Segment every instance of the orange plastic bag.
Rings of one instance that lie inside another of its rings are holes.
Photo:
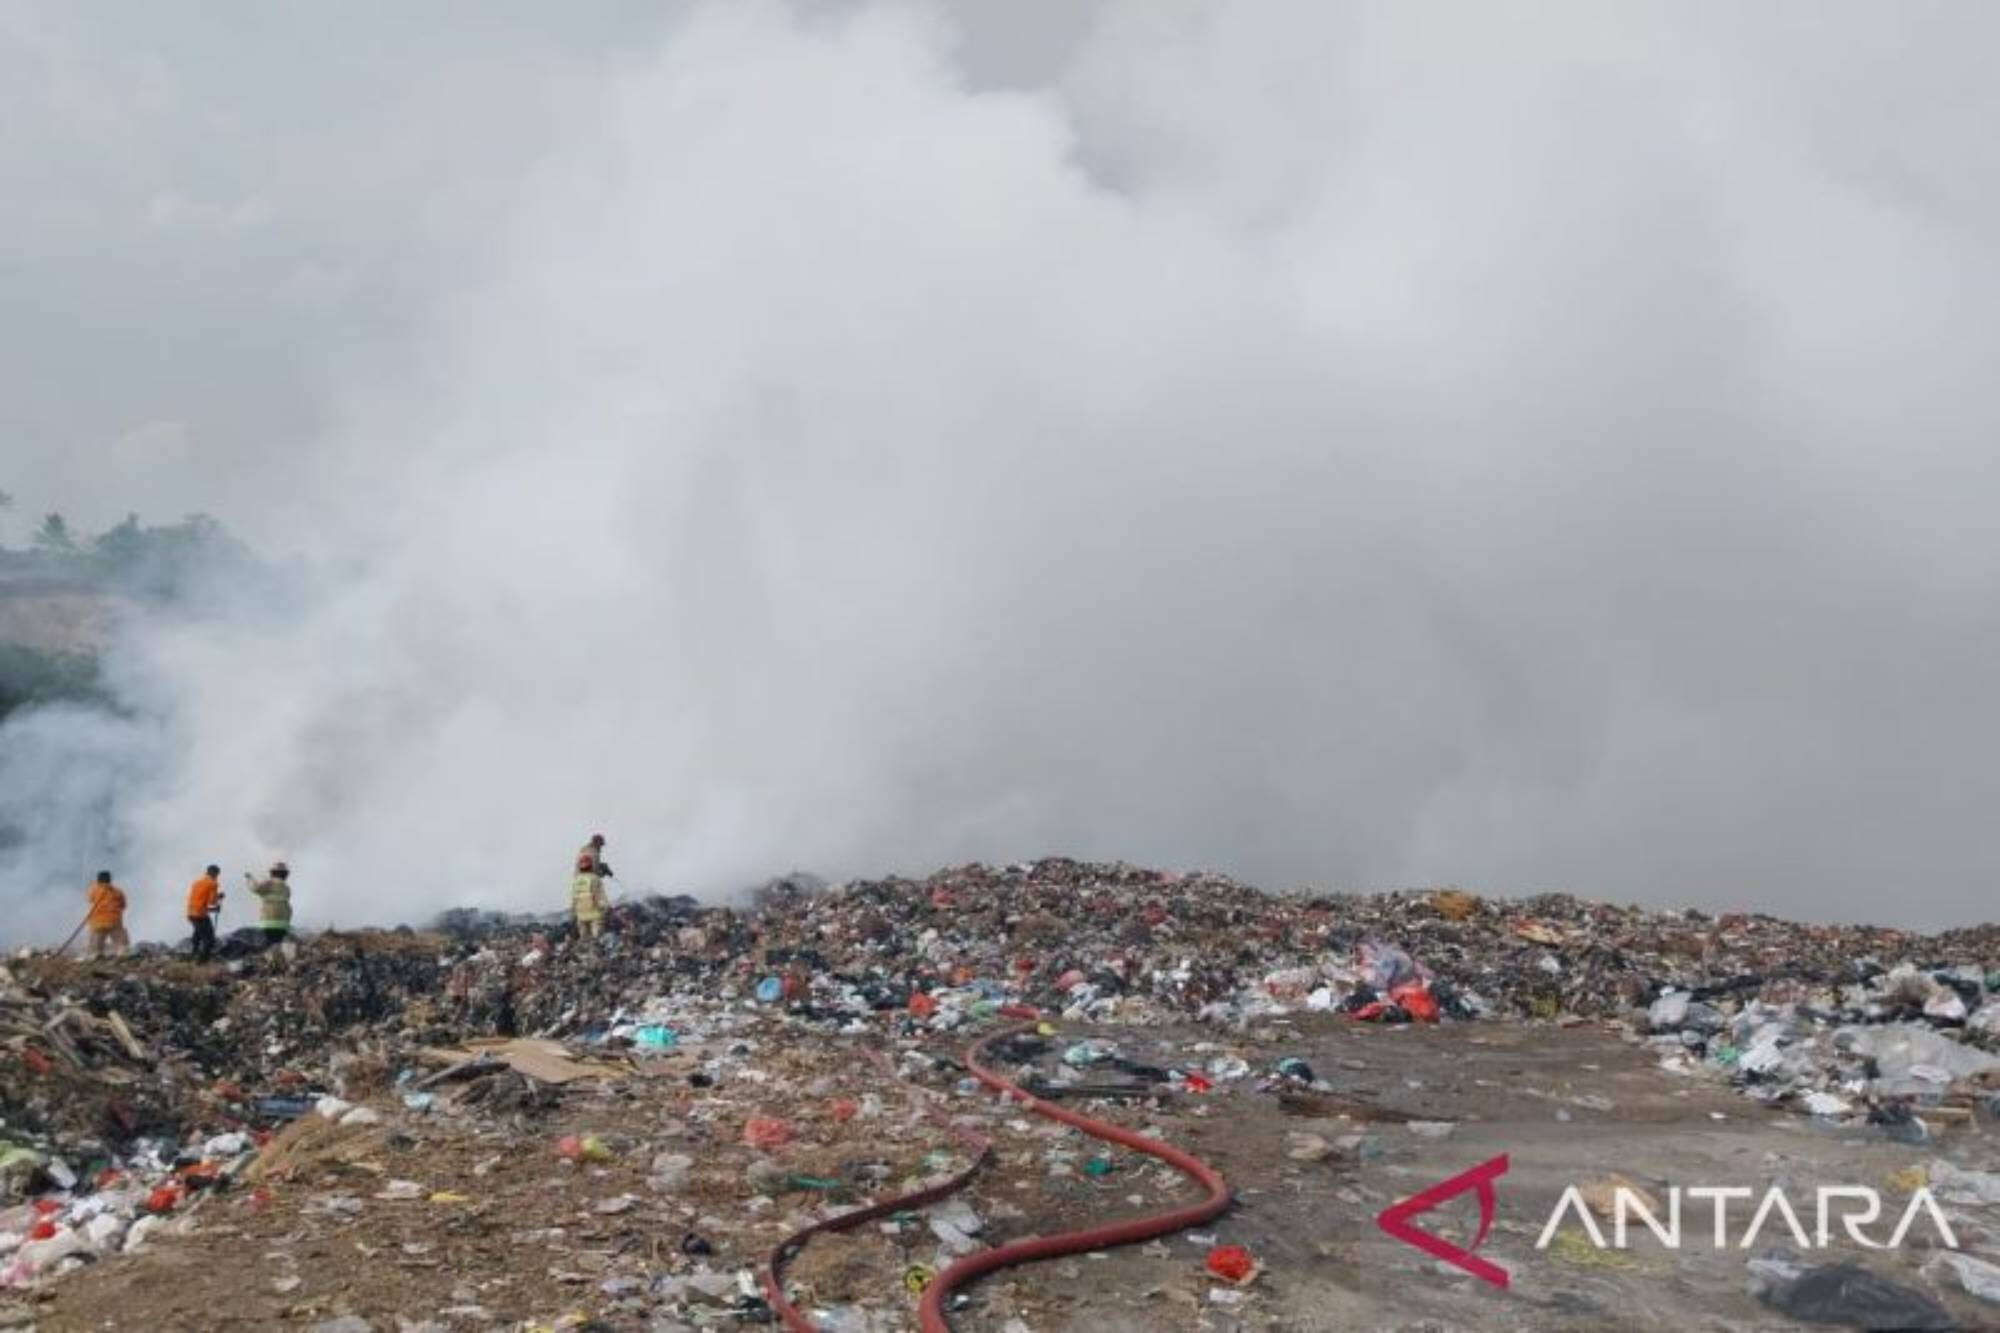
[[[1440,1011],[1438,1003],[1426,983],[1412,982],[1391,989],[1389,999],[1407,1013],[1414,1022],[1439,1022]]]

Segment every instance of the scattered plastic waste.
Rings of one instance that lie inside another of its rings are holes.
[[[557,1154],[565,1160],[581,1163],[600,1163],[613,1160],[614,1155],[608,1145],[596,1134],[566,1135],[557,1141]]]
[[[1959,1284],[1966,1292],[1979,1299],[1991,1303],[2000,1304],[2000,1266],[1965,1253],[1946,1251],[1938,1255],[1935,1263],[1955,1277]]]
[[[1233,1284],[1244,1285],[1255,1278],[1259,1266],[1249,1251],[1241,1245],[1225,1245],[1212,1248],[1206,1256],[1205,1267],[1211,1274]]]
[[[791,1140],[792,1134],[790,1126],[784,1120],[764,1115],[753,1115],[745,1121],[742,1136],[745,1145],[758,1149],[769,1150],[783,1146]]]
[[[640,1050],[650,1052],[664,1052],[674,1050],[678,1044],[678,1035],[673,1028],[658,1024],[649,1024],[640,1027],[633,1034],[634,1045]]]
[[[1432,1023],[1439,1021],[1440,1007],[1428,984],[1421,981],[1410,981],[1393,987],[1389,993],[1390,1000],[1414,1021]]]
[[[1766,1305],[1794,1319],[1869,1329],[1926,1330],[1955,1329],[1959,1324],[1931,1297],[1882,1277],[1852,1261],[1808,1267],[1786,1252],[1773,1252],[1751,1260],[1750,1292]]]
[[[1064,1051],[1061,1058],[1064,1064],[1078,1068],[1086,1067],[1113,1059],[1118,1054],[1115,1044],[1105,1040],[1093,1039],[1073,1044]]]

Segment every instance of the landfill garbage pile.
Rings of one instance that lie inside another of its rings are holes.
[[[455,911],[429,929],[322,934],[285,953],[243,954],[201,966],[162,946],[104,964],[24,955],[0,971],[0,1286],[29,1285],[193,1220],[208,1197],[251,1188],[309,1125],[360,1135],[383,1121],[455,1115],[525,1126],[556,1112],[571,1089],[664,1070],[695,1093],[772,1085],[775,1033],[876,1034],[907,1044],[898,1072],[952,1088],[949,1048],[1017,1005],[1104,1029],[1198,1022],[1227,1035],[1274,1016],[1315,1012],[1375,1024],[1484,1021],[1621,1023],[1674,1071],[1720,1077],[1811,1114],[1866,1118],[1905,1138],[1990,1101],[2000,1083],[2000,928],[1938,935],[1621,907],[1555,895],[1501,901],[1452,890],[1364,895],[1269,894],[1221,876],[1052,860],[830,886],[802,874],[765,884],[741,910],[657,897],[615,907],[604,940],[578,941],[561,918]],[[1048,1096],[1162,1089],[1199,1094],[1251,1071],[1227,1053],[1184,1067],[1130,1059],[1113,1043],[1079,1041],[1042,1054],[1037,1087]],[[784,1147],[796,1122],[746,1103],[726,1134],[732,1151],[755,1157]],[[822,1070],[802,1083],[833,1122],[881,1123],[882,1105]],[[692,1273],[686,1299],[754,1303],[735,1276]],[[562,1136],[562,1158],[586,1168],[619,1149],[587,1134]],[[662,1151],[656,1174],[685,1175],[696,1153]],[[833,1175],[793,1171],[763,1184],[790,1188]],[[1278,1068],[1267,1079],[1311,1085],[1314,1072]]]
[[[919,882],[885,881],[774,901],[758,920],[759,935],[807,966],[806,977],[836,979],[823,965],[838,958],[847,972],[837,1003],[898,1004],[905,988],[940,1029],[1018,998],[1093,1023],[1143,1023],[1184,1016],[1235,1025],[1296,1009],[1344,1012],[1359,1021],[1400,1022],[1487,1018],[1620,1021],[1655,1043],[1671,1072],[1705,1068],[1762,1101],[1785,1101],[1816,1117],[1865,1117],[1894,1135],[1920,1141],[1937,1122],[1970,1118],[1978,1101],[2000,1112],[2000,927],[1985,926],[1930,936],[1879,927],[1804,924],[1763,915],[1641,910],[1553,894],[1506,901],[1451,890],[1359,895],[1271,895],[1222,877],[1053,860],[999,869],[968,865]],[[874,954],[881,958],[862,978],[851,973]]]
[[[1980,1103],[2000,1113],[2000,977],[1982,964],[1922,968],[1905,961],[1886,969],[1874,958],[1852,962],[1845,981],[1788,978],[1757,985],[1746,998],[1697,989],[1667,989],[1648,1006],[1642,1025],[1671,1073],[1704,1069],[1729,1078],[1755,1099],[1792,1105],[1818,1119],[1865,1120],[1904,1142],[1923,1143],[1942,1125],[1971,1123]]]

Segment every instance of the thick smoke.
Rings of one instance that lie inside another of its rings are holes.
[[[127,716],[33,715],[0,737],[0,800],[69,813],[9,862],[22,885],[82,884],[92,837],[142,892],[141,925],[167,929],[194,868],[289,857],[307,924],[414,917],[448,905],[556,906],[574,844],[602,828],[625,888],[716,893],[798,864],[836,875],[1057,852],[1216,866],[1271,883],[1458,883],[1935,925],[1991,913],[1994,710],[1986,682],[2000,628],[1989,450],[1997,400],[1976,318],[2000,293],[1990,239],[1999,206],[1978,10],[1897,11],[1903,62],[1876,54],[1868,9],[1822,25],[1819,9],[1488,12],[1310,4],[1225,10],[1147,2],[1104,7],[1048,76],[988,78],[949,15],[916,6],[702,8],[595,78],[539,83],[564,133],[513,163],[508,207],[459,218],[474,261],[365,377],[348,362],[324,397],[335,427],[257,475],[319,574],[296,599],[135,623],[115,658]]]

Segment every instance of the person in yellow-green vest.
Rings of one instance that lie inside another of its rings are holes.
[[[291,935],[292,909],[288,866],[281,860],[271,866],[265,879],[259,880],[245,871],[251,891],[259,900],[259,926],[264,935],[266,948],[286,943]]]
[[[608,902],[595,857],[587,854],[579,854],[571,888],[571,908],[580,939],[597,939],[601,933]]]

